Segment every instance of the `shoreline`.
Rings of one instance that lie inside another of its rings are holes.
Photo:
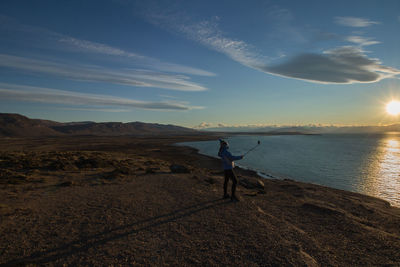
[[[291,180],[293,181],[307,183],[326,187],[339,190],[356,193],[363,195],[372,197],[380,199],[389,203],[392,207],[399,208],[400,208],[400,205],[397,200],[391,203],[389,199],[385,199],[379,196],[370,195],[366,193],[357,191],[353,191],[351,190],[338,187],[334,187],[318,183],[305,182],[300,180],[298,180],[293,176],[278,175],[269,173],[264,173],[264,172],[253,169],[251,167],[243,166],[240,161],[239,162],[235,162],[235,164],[237,168],[251,171],[255,172],[258,177],[265,179]],[[200,150],[196,148],[189,145],[181,144],[182,143],[178,143],[176,144],[182,146],[184,145],[195,149],[200,156],[205,156],[209,157],[209,155],[201,153],[200,154]],[[214,157],[210,156],[215,159],[218,160],[220,159],[218,157]],[[193,141],[196,142],[200,142],[205,140],[200,140],[198,141]]]
[[[240,170],[242,171],[240,172],[250,172],[258,178],[269,179],[277,179],[281,180],[288,179],[288,178],[279,177],[264,173],[253,169],[249,167],[247,167],[235,162],[235,169]],[[184,147],[192,149],[200,156],[210,157],[211,158],[216,160],[220,162],[220,160],[218,157],[214,157],[204,154],[200,153],[199,149],[190,146],[183,143],[176,143],[172,145],[175,145],[179,147]],[[202,142],[200,141],[193,141],[196,142]]]
[[[237,191],[241,201],[237,203],[222,199],[223,173],[218,159],[199,154],[196,148],[173,145],[182,139],[194,141],[195,137],[168,137],[156,138],[110,137],[82,137],[46,139],[0,139],[0,215],[2,219],[0,223],[0,265],[44,265],[48,266],[107,265],[130,265],[147,266],[151,265],[210,266],[220,265],[255,266],[355,266],[397,265],[400,260],[400,209],[392,207],[386,201],[352,192],[289,180],[263,179],[254,171],[238,168],[236,172],[239,181]],[[181,165],[180,171],[172,171],[171,165]],[[200,136],[204,140],[217,138]]]
[[[283,177],[279,177],[267,174],[264,175],[258,171],[244,166],[240,166],[240,164],[235,163],[235,172],[239,175],[248,175],[256,179],[260,178],[270,180],[288,181],[296,183],[300,183],[302,184],[315,186],[327,188],[333,190],[337,190],[343,192],[358,194],[362,196],[374,198],[387,203],[390,207],[395,208],[400,210],[400,207],[393,205],[388,201],[384,199],[374,196],[365,194],[358,192],[347,190],[337,188],[319,184],[300,181],[294,179]],[[220,160],[216,157],[213,157],[199,152],[199,149],[185,145],[180,145],[180,147],[185,147],[192,150],[197,153],[199,157],[205,157],[214,160],[220,164]]]
[[[59,137],[55,136],[40,138],[36,137],[28,138],[21,137],[15,138],[7,138],[2,140],[6,141],[5,146],[2,147],[2,141],[0,138],[0,150],[11,146],[7,143],[11,141],[16,141],[19,143],[19,147],[29,147],[26,143],[34,142],[39,143],[44,140],[51,140],[53,145],[63,138],[67,140],[68,146],[72,146],[71,141],[75,139],[89,139],[89,143],[93,138],[95,143],[98,140],[111,140],[120,138],[125,142],[131,139],[142,141],[148,146],[160,146],[158,145],[185,148],[183,151],[174,151],[180,153],[184,156],[189,154],[193,155],[193,151],[198,157],[206,159],[203,161],[215,161],[211,164],[206,164],[206,166],[198,166],[204,168],[208,168],[213,165],[214,171],[222,171],[219,158],[200,153],[198,149],[187,145],[183,145],[180,143],[191,142],[196,142],[216,140],[220,138],[226,138],[230,136],[228,133],[219,133],[224,135],[218,135],[214,133],[211,134],[195,135],[180,135],[176,136],[172,135],[155,137],[153,136],[121,136],[117,137],[113,136],[108,137],[106,136],[93,136],[87,135],[81,136]],[[392,207],[400,209],[400,207],[391,205],[389,201],[383,199],[375,196],[368,195],[358,192],[331,187],[319,184],[309,183],[296,180],[292,178],[275,176],[273,175],[260,173],[259,171],[243,166],[238,163],[235,168],[236,172],[240,175],[251,176],[257,179],[259,178],[277,180],[286,180],[301,183],[319,186],[341,191],[359,194],[364,196],[378,199],[388,203]],[[303,135],[300,133],[296,133],[293,135]],[[153,154],[150,156],[161,156],[159,154],[155,155]],[[274,134],[269,135],[280,135],[280,133]],[[181,139],[185,139],[185,141],[181,141]],[[237,135],[241,135],[239,132]],[[184,151],[185,149],[190,151]]]
[[[0,138],[0,149],[11,146],[7,143],[11,141],[17,141],[19,147],[26,147],[27,143],[34,142],[39,143],[44,140],[52,140],[52,145],[53,145],[63,138],[68,140],[81,139],[97,140],[110,140],[119,138],[125,140],[130,140],[130,139],[142,141],[148,146],[159,146],[159,145],[179,148],[186,148],[182,151],[174,150],[174,152],[180,153],[184,156],[189,154],[191,155],[195,154],[200,158],[204,158],[204,161],[213,161],[213,164],[208,164],[199,167],[204,168],[208,168],[212,165],[214,171],[222,171],[219,158],[200,153],[198,149],[187,145],[183,145],[180,143],[191,142],[196,142],[216,140],[229,137],[229,133],[222,135],[216,135],[216,133],[211,134],[195,135],[180,135],[176,136],[172,135],[155,137],[153,136],[121,136],[117,137],[113,136],[112,137],[102,136],[93,136],[87,135],[81,136],[59,137],[55,136],[40,138],[36,137],[28,138],[21,137],[15,138],[7,138],[2,140],[6,141],[5,146],[2,147],[2,141]],[[331,187],[319,184],[304,182],[296,180],[292,178],[275,176],[268,174],[264,174],[256,170],[242,166],[240,164],[236,164],[235,171],[240,175],[250,176],[256,179],[260,178],[265,179],[280,180],[284,180],[313,185],[329,188],[333,190],[338,190],[363,195],[363,196],[375,198],[388,203],[392,207],[400,209],[400,207],[391,205],[389,201],[375,196],[368,195],[358,192]],[[158,153],[156,155],[152,154],[152,157],[156,156],[163,159]],[[67,146],[73,146],[70,141]],[[296,133],[293,135],[303,135],[300,133]],[[280,135],[280,133],[274,134],[269,135]],[[181,141],[180,139],[185,139],[185,141]]]

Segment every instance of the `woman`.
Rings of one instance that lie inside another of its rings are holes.
[[[234,156],[228,151],[229,147],[228,143],[225,141],[220,139],[220,147],[218,155],[222,160],[224,171],[225,178],[224,185],[224,193],[223,198],[225,199],[230,197],[227,193],[227,188],[229,180],[230,178],[232,181],[231,201],[239,201],[235,194],[237,182],[237,179],[233,171],[234,166],[234,161],[237,160],[243,159],[244,156]]]

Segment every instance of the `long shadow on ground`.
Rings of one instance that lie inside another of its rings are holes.
[[[119,239],[129,235],[135,234],[141,231],[145,231],[158,226],[172,222],[210,208],[231,203],[229,200],[217,199],[203,202],[191,206],[185,207],[163,215],[153,217],[130,224],[117,227],[79,240],[68,243],[56,248],[40,252],[36,252],[28,256],[12,260],[2,264],[0,266],[10,266],[32,264],[45,264],[74,254],[83,252],[93,247],[99,246],[111,241]],[[141,226],[138,229],[137,226]]]

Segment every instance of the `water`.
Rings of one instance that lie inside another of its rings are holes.
[[[244,159],[236,162],[240,166],[254,170],[268,177],[279,178],[287,178],[300,181],[313,183],[374,196],[387,200],[393,205],[400,207],[400,133],[390,133],[386,134],[343,134],[309,135],[256,136],[236,136],[227,139],[230,145],[230,152],[234,155],[240,155],[256,145],[259,139],[262,143],[253,151],[248,154]],[[181,144],[197,148],[201,154],[217,157],[219,141],[204,141],[200,142],[189,142]]]

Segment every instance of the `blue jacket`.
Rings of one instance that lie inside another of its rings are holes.
[[[222,148],[219,152],[218,155],[222,160],[224,170],[231,170],[235,167],[234,162],[235,160],[239,160],[243,158],[242,156],[233,156],[226,148]]]

